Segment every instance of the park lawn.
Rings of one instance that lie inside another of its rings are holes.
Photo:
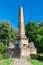
[[[31,65],[43,65],[43,62],[39,61],[35,59],[29,59],[27,60],[33,64]]]
[[[0,60],[0,65],[12,65],[13,61],[13,59],[4,59]]]

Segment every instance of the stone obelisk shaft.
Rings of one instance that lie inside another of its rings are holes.
[[[24,19],[23,12],[23,8],[21,7],[19,8],[19,12],[18,23],[18,35],[22,36],[21,37],[25,36],[24,24]]]

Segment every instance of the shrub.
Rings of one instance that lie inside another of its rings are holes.
[[[32,59],[36,59],[42,61],[43,61],[43,54],[32,54],[30,55]]]
[[[3,57],[1,53],[0,56],[0,60],[4,58]]]
[[[10,54],[8,53],[3,53],[3,59],[7,59],[10,58]]]
[[[40,53],[41,56],[43,56],[43,53]]]
[[[43,61],[43,56],[42,55],[38,55],[38,60]]]
[[[38,54],[32,54],[30,55],[32,59],[37,59],[38,58]]]

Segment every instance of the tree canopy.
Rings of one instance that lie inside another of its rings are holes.
[[[38,51],[39,52],[43,52],[43,22],[42,20],[40,24],[39,24],[34,21],[31,21],[27,23],[25,27],[27,37],[28,37],[30,41],[34,42],[35,45]]]
[[[9,43],[9,42],[13,42],[16,35],[16,30],[10,25],[9,21],[5,20],[4,20],[0,22],[0,48],[1,46],[0,50],[2,48],[3,50],[5,45],[6,46],[7,45],[8,47]],[[3,45],[4,45],[4,46],[3,47]]]

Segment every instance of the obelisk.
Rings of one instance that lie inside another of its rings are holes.
[[[19,8],[19,14],[18,14],[18,32],[15,40],[15,44],[14,45],[15,45],[15,49],[17,49],[16,55],[18,53],[20,54],[20,58],[22,58],[22,57],[30,57],[30,50],[28,49],[29,44],[28,44],[28,38],[27,39],[25,34],[25,28],[24,28],[24,15],[23,15],[23,8],[22,7]],[[20,51],[20,53],[18,51]],[[18,50],[19,49],[19,50]],[[28,53],[29,52],[29,53]]]
[[[21,6],[19,9],[18,20],[18,35],[22,37],[25,36],[25,32],[24,25],[24,20],[23,9]]]

